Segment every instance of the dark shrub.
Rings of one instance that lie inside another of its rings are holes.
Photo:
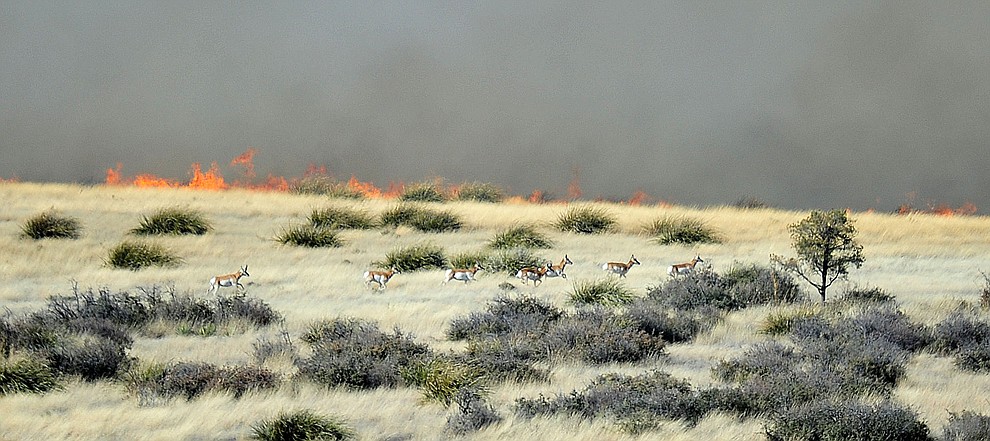
[[[262,364],[271,359],[282,357],[287,357],[293,360],[298,359],[298,351],[291,339],[287,331],[283,329],[274,337],[264,336],[258,337],[252,345],[253,349],[253,356],[256,363]]]
[[[704,307],[710,307],[727,311],[737,310],[745,306],[741,299],[736,298],[730,288],[730,284],[724,280],[716,273],[708,269],[703,269],[678,277],[670,279],[659,286],[648,288],[647,298],[651,299],[663,306],[679,310],[689,310]]]
[[[564,312],[550,304],[529,296],[520,296],[512,299],[504,295],[497,297],[490,302],[486,312],[475,312],[464,318],[454,318],[446,334],[448,338],[455,341],[460,340],[480,339],[488,336],[502,336],[517,332],[521,334],[544,334],[552,324],[565,316]]]
[[[283,228],[281,232],[274,237],[276,241],[286,245],[301,246],[313,248],[318,248],[323,247],[334,248],[342,246],[345,242],[340,238],[338,230],[326,227],[316,227],[307,223],[306,225],[295,225]]]
[[[132,234],[145,235],[203,235],[212,229],[211,225],[199,211],[189,209],[173,207],[162,209],[150,216],[144,216],[139,226],[131,230]]]
[[[530,249],[524,248],[516,248],[512,249],[503,249],[487,254],[487,259],[483,261],[483,265],[486,270],[492,273],[501,273],[512,276],[515,276],[520,269],[528,267],[538,267],[543,266],[548,262],[544,257],[534,254]]]
[[[547,249],[553,247],[553,241],[547,236],[539,231],[535,225],[524,224],[522,225],[515,225],[506,229],[497,232],[493,238],[489,240],[488,245],[491,249],[533,248]]]
[[[955,363],[959,368],[970,371],[981,372],[990,371],[990,342],[984,342],[979,344],[968,346],[959,350],[955,355]]]
[[[890,402],[884,402],[872,405],[849,401],[844,402],[814,402],[791,408],[773,416],[766,430],[768,439],[772,441],[799,440],[844,441],[879,441],[883,440],[898,441],[931,441],[928,427],[918,419],[916,413]]]
[[[69,375],[79,375],[84,381],[91,381],[114,378],[129,367],[131,360],[127,355],[126,350],[130,347],[107,339],[81,336],[74,338],[68,336],[61,339],[52,347],[45,350],[43,354],[52,370],[59,373]]]
[[[665,345],[662,339],[651,335],[639,329],[636,322],[617,315],[613,311],[600,308],[578,310],[574,315],[554,323],[544,340],[551,357],[572,358],[595,364],[618,362],[631,362],[660,357],[664,354]]]
[[[470,268],[477,264],[483,267],[486,271],[490,269],[487,263],[491,258],[489,251],[471,251],[461,253],[451,256],[448,260],[448,265],[452,268]]]
[[[800,359],[792,347],[783,344],[775,341],[765,341],[756,344],[739,357],[733,360],[718,362],[712,369],[713,378],[726,382],[740,383],[745,382],[751,378],[767,377],[793,369]]]
[[[896,300],[894,296],[877,287],[871,288],[861,288],[846,290],[839,299],[843,303],[848,305],[863,304],[879,304],[892,303]]]
[[[773,208],[770,204],[765,201],[755,197],[749,196],[745,196],[747,197],[742,197],[732,204],[734,207],[742,209],[762,209]]]
[[[460,184],[457,189],[456,199],[463,201],[471,201],[495,203],[500,202],[504,199],[504,193],[502,189],[495,185],[490,183],[472,182]]]
[[[409,272],[418,270],[441,269],[446,267],[448,263],[443,248],[432,244],[420,244],[394,250],[386,254],[384,261],[380,261],[374,262],[374,265],[383,268],[395,268],[403,272]]]
[[[374,228],[376,224],[373,218],[366,212],[354,209],[339,207],[327,207],[320,209],[314,209],[309,216],[309,224],[317,228],[346,229],[367,229]]]
[[[463,222],[459,216],[447,210],[442,211],[432,210],[420,213],[413,217],[408,222],[409,226],[419,231],[429,233],[442,233],[456,231],[462,228]]]
[[[400,204],[381,213],[379,223],[384,226],[394,228],[409,224],[413,218],[421,216],[432,211],[418,205],[410,204]]]
[[[21,228],[23,236],[36,240],[49,238],[54,239],[75,239],[80,236],[82,229],[81,225],[78,219],[71,217],[62,215],[55,211],[48,211],[37,215],[29,219],[23,224]]]
[[[553,226],[563,232],[568,232],[584,234],[598,234],[610,232],[616,228],[617,220],[605,208],[585,206],[586,207],[573,207],[566,212],[559,215]]]
[[[653,336],[658,337],[669,343],[678,343],[691,341],[699,334],[713,328],[719,319],[717,311],[711,308],[699,308],[694,310],[682,311],[664,307],[649,299],[637,299],[627,306],[625,313],[626,317],[635,322],[639,329]]]
[[[990,324],[973,315],[958,311],[951,314],[935,326],[933,333],[934,339],[932,347],[936,352],[945,355],[954,354],[966,348],[982,345],[990,341]]]
[[[333,198],[356,199],[364,199],[364,194],[360,191],[352,187],[347,183],[338,181],[331,177],[318,175],[305,177],[297,182],[293,183],[290,187],[290,192],[301,194],[311,194],[324,195]]]
[[[12,362],[0,361],[0,396],[16,393],[42,393],[57,389],[61,387],[54,372],[44,363],[31,358],[25,358]]]
[[[300,372],[305,377],[329,387],[341,385],[362,389],[370,389],[384,386],[391,387],[398,385],[401,379],[400,370],[430,353],[429,347],[414,342],[412,338],[401,333],[397,328],[393,334],[387,334],[378,330],[377,324],[355,319],[338,319],[314,323],[301,339],[312,347],[311,356],[296,361]]]
[[[842,332],[857,335],[862,335],[867,338],[882,338],[892,343],[901,349],[913,352],[926,348],[932,341],[932,331],[923,325],[912,323],[904,313],[892,307],[875,307],[866,310],[856,316],[841,321],[840,326],[844,328]]]
[[[356,433],[342,420],[317,414],[309,410],[302,410],[293,412],[281,413],[273,419],[259,421],[252,425],[252,438],[266,441],[298,441],[321,440],[347,440],[356,438]]]
[[[182,259],[166,248],[158,244],[146,242],[137,242],[125,241],[110,250],[106,263],[111,267],[136,271],[148,266],[174,267],[181,263]]]
[[[748,306],[799,302],[807,299],[797,282],[791,274],[771,267],[758,266],[759,265],[735,265],[720,276],[734,296],[741,304]]]
[[[443,191],[442,186],[439,182],[424,182],[407,186],[399,196],[399,201],[412,202],[444,202],[446,198]]]
[[[545,369],[536,367],[535,364],[547,356],[536,341],[510,338],[493,338],[478,339],[469,342],[464,353],[454,356],[463,363],[469,364],[485,374],[485,378],[491,383],[506,382],[540,382],[549,380],[551,374]]]
[[[449,417],[445,426],[446,431],[458,435],[463,435],[474,432],[491,425],[500,422],[502,418],[498,415],[493,406],[489,404],[478,390],[470,387],[458,389],[453,399],[457,406],[457,412]]]
[[[990,439],[990,416],[975,413],[971,411],[964,411],[960,413],[951,413],[947,424],[943,429],[943,434],[942,439],[945,441],[981,441]]]
[[[686,217],[674,217],[669,216],[656,219],[652,222],[642,227],[644,234],[650,237],[652,241],[660,245],[706,243],[721,243],[722,239],[719,233],[706,225],[703,221]]]
[[[630,303],[635,297],[635,293],[616,278],[609,278],[607,279],[590,281],[586,280],[574,282],[573,289],[569,294],[569,298],[570,302],[576,305],[587,305],[618,306]]]
[[[146,399],[150,397],[158,397],[166,399],[180,397],[191,400],[209,392],[228,392],[239,398],[249,391],[277,389],[281,381],[278,375],[264,368],[253,366],[217,366],[209,363],[195,362],[180,362],[167,365],[153,365],[146,367],[143,371],[129,373],[128,386]]]
[[[629,431],[636,433],[655,428],[658,420],[681,420],[693,425],[706,414],[708,409],[699,399],[698,395],[687,381],[675,379],[665,372],[655,370],[635,376],[612,374],[601,375],[582,391],[576,391],[551,398],[541,396],[535,399],[519,398],[515,404],[516,414],[525,418],[554,414],[573,415],[590,419],[606,417],[615,419]]]

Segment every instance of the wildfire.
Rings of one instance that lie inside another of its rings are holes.
[[[940,204],[928,203],[926,209],[921,209],[913,207],[913,202],[917,197],[917,192],[911,192],[907,194],[908,202],[900,205],[895,211],[896,214],[905,215],[915,213],[922,213],[950,217],[959,215],[964,216],[975,215],[978,211],[977,206],[971,202],[967,202],[956,208],[954,208],[947,204],[941,203]]]

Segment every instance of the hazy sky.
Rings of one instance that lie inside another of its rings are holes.
[[[631,2],[537,1],[280,2],[268,7],[249,2],[176,1],[64,2],[0,0],[0,177],[34,181],[102,182],[106,169],[122,162],[124,175],[147,173],[186,181],[191,163],[219,162],[226,178],[239,177],[228,161],[251,147],[257,149],[254,166],[259,175],[301,176],[309,164],[326,165],[332,174],[387,185],[389,181],[418,182],[437,175],[452,183],[475,180],[496,183],[519,195],[541,188],[562,197],[576,172],[585,197],[628,198],[639,189],[662,200],[691,205],[725,204],[750,196],[786,208],[841,208],[892,210],[916,193],[915,204],[973,202],[987,213],[990,199],[990,1],[635,1]]]

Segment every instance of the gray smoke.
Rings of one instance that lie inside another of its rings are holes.
[[[936,203],[990,205],[987,169],[990,164],[990,2],[774,2],[632,2],[619,6],[606,2],[295,2],[266,8],[237,3],[189,2],[0,2],[0,177],[34,181],[103,182],[105,170],[122,162],[125,176],[146,173],[187,180],[190,164],[218,162],[228,180],[240,177],[228,161],[253,146],[258,175],[301,176],[309,164],[324,165],[338,178],[357,177],[384,187],[391,181],[415,182],[438,176],[452,183],[474,180],[499,184],[517,195],[540,189],[562,197],[577,173],[585,198],[629,199],[638,189],[665,201],[696,205],[725,204],[749,196],[786,208],[893,209],[916,193],[915,206]]]

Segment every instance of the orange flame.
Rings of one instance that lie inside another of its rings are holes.
[[[541,203],[545,202],[544,192],[538,189],[533,191],[527,199],[531,203]]]
[[[580,185],[580,169],[577,165],[572,168],[573,177],[569,183],[567,191],[569,200],[575,200],[580,199],[582,195],[582,191]]]
[[[244,176],[250,180],[256,176],[254,170],[253,158],[257,150],[250,146],[245,152],[231,160],[230,165],[235,166],[239,165],[244,166]]]
[[[201,173],[200,163],[193,163],[191,170],[192,177],[187,187],[194,189],[215,190],[223,190],[228,188],[228,187],[219,171],[217,163],[213,162],[210,168],[206,173]]]
[[[641,205],[645,202],[647,202],[652,199],[645,191],[641,190],[637,190],[630,199],[628,203],[633,206],[637,206]]]
[[[347,185],[349,189],[356,191],[369,198],[380,198],[382,195],[382,191],[369,182],[362,182],[357,179],[356,176],[352,175]]]
[[[182,185],[178,182],[162,178],[149,174],[142,174],[135,177],[131,183],[131,185],[144,188],[176,188]]]
[[[106,174],[105,185],[121,185],[121,175],[122,163],[116,163],[116,169],[109,168],[106,170]]]

